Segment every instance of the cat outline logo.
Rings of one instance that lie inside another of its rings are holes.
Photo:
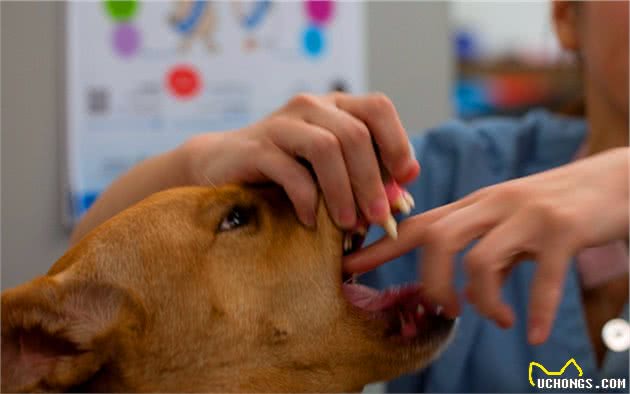
[[[542,370],[545,375],[550,376],[562,376],[570,364],[573,364],[578,372],[578,376],[582,377],[583,373],[582,369],[575,359],[571,357],[564,365],[559,371],[548,371],[543,365],[539,363],[534,361],[530,362],[528,370],[529,383],[534,387],[536,387],[532,375],[533,367],[535,366]]]

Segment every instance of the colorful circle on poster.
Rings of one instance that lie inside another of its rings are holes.
[[[107,12],[112,19],[119,22],[127,21],[135,16],[138,9],[138,2],[135,0],[105,0],[104,4]]]
[[[318,25],[322,25],[328,23],[332,19],[334,12],[334,1],[330,0],[306,0],[304,4],[305,6],[306,12],[311,22],[312,22]]]
[[[140,33],[133,25],[127,24],[119,24],[115,29],[113,33],[113,47],[117,54],[122,57],[130,57],[136,53],[140,45]]]
[[[304,31],[303,36],[303,46],[305,51],[307,55],[314,57],[319,56],[324,51],[325,45],[325,39],[324,34],[322,30],[316,26],[310,26]]]
[[[168,89],[172,94],[178,98],[185,99],[189,99],[195,96],[199,93],[201,86],[201,79],[197,71],[193,67],[185,65],[174,66],[168,73],[166,82]]]

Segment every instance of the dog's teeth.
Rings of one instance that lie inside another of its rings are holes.
[[[435,314],[439,316],[440,315],[442,314],[443,308],[441,305],[437,305],[439,306],[436,306],[435,310]]]
[[[411,208],[415,208],[415,201],[413,197],[408,191],[404,191],[403,193],[403,197]]]
[[[422,316],[424,313],[424,307],[420,304],[418,304],[416,309],[416,313],[418,316]]]
[[[404,193],[401,193],[392,204],[392,207],[399,210],[399,211],[404,214],[408,216],[411,211],[411,207]]]
[[[352,248],[352,242],[351,235],[347,233],[344,235],[343,244],[343,251],[346,252],[350,251]]]
[[[397,224],[394,218],[390,213],[388,217],[386,220],[383,224],[383,227],[387,234],[393,239],[397,239],[398,234],[397,231]]]
[[[358,274],[354,273],[351,276],[350,283],[354,284],[355,282],[356,284],[357,280]]]

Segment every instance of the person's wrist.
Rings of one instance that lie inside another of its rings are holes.
[[[173,152],[181,172],[182,179],[189,185],[204,185],[210,182],[220,182],[225,175],[221,172],[226,170],[225,163],[229,157],[224,154],[231,151],[230,144],[234,131],[228,131],[226,132],[210,132],[194,136],[190,138],[177,148]],[[219,172],[214,175],[211,173],[213,169]],[[210,165],[210,159],[213,165]]]
[[[203,166],[202,159],[212,153],[208,151],[211,144],[207,141],[212,138],[204,133],[190,138],[178,147],[172,152],[174,156],[174,160],[183,184],[190,185],[198,185],[202,183],[201,178],[201,174]]]

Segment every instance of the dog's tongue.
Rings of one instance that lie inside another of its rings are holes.
[[[413,314],[415,312],[400,312],[401,326],[401,335],[404,337],[413,337],[417,335],[417,327],[415,318]]]
[[[352,304],[364,310],[372,312],[382,311],[398,304],[403,309],[410,309],[405,307],[406,305],[413,307],[421,303],[420,294],[419,295],[420,286],[416,284],[407,285],[403,287],[394,288],[381,291],[359,284],[355,283],[351,284],[344,284],[343,289],[345,297]]]
[[[421,288],[419,284],[412,284],[401,287],[389,289],[381,291],[356,283],[345,283],[343,287],[344,296],[350,303],[363,310],[370,312],[386,312],[394,319],[398,318],[400,322],[400,335],[407,338],[415,337],[418,333],[418,325],[419,319],[422,319],[425,309],[420,292]]]

